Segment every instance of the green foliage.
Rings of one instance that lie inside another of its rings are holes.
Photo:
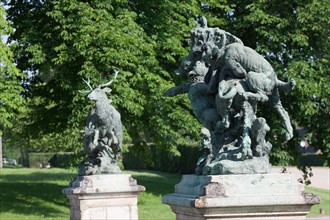
[[[198,147],[189,145],[190,146],[179,145],[177,148],[179,155],[162,148],[160,148],[154,145],[148,145],[144,151],[137,151],[135,146],[129,147],[129,151],[124,153],[123,156],[122,162],[126,170],[144,170],[146,169],[172,173],[193,174],[195,171],[196,163],[198,159],[202,154]]]
[[[326,166],[325,162],[321,160],[321,156],[317,154],[311,153],[304,153],[306,154],[302,154],[301,158],[299,158],[299,165],[304,166],[310,167],[315,166]]]
[[[244,44],[255,49],[269,60],[277,73],[279,79],[286,81],[292,79],[297,81],[296,89],[288,94],[281,93],[282,104],[288,111],[293,122],[296,127],[303,127],[307,129],[306,137],[308,136],[312,146],[322,151],[324,161],[330,161],[330,126],[329,122],[330,110],[330,92],[329,88],[330,82],[329,74],[330,64],[330,54],[328,48],[330,44],[330,6],[329,1],[319,0],[276,0],[240,1],[234,0],[227,3],[230,9],[219,5],[216,1],[210,1],[209,6],[206,10],[212,24],[217,24],[225,18],[228,22],[220,27],[232,33],[241,38]],[[266,117],[268,123],[272,129],[268,137],[273,145],[271,160],[273,164],[290,164],[297,163],[296,145],[305,137],[296,137],[288,143],[284,143],[277,115],[266,106],[260,106],[260,116]]]
[[[310,143],[314,147],[321,150],[323,159],[330,164],[330,138],[329,87],[330,83],[329,72],[330,58],[328,48],[330,44],[330,1],[318,0],[245,0],[211,0],[204,2],[195,0],[181,1],[174,0],[166,1],[140,1],[117,0],[109,1],[50,0],[46,1],[6,1],[8,17],[16,31],[10,36],[17,66],[22,71],[30,71],[31,76],[26,84],[25,94],[28,99],[28,112],[19,117],[14,130],[17,135],[12,138],[17,144],[19,139],[37,152],[57,148],[66,151],[80,151],[79,130],[83,128],[87,112],[91,105],[79,91],[87,88],[80,78],[90,78],[94,87],[102,82],[108,81],[112,78],[113,68],[120,71],[118,78],[112,85],[111,99],[121,114],[125,130],[125,142],[134,144],[137,150],[151,156],[147,143],[152,143],[178,156],[177,145],[194,143],[199,137],[200,125],[192,115],[189,101],[184,95],[174,98],[163,98],[162,93],[172,86],[186,80],[172,74],[173,70],[178,67],[181,58],[188,54],[189,47],[188,43],[190,31],[195,25],[194,16],[198,14],[206,16],[210,26],[219,27],[241,38],[246,45],[255,49],[270,61],[281,80],[296,79],[297,85],[294,91],[288,94],[281,93],[282,105],[287,109],[295,127],[306,127]],[[297,136],[286,144],[282,139],[283,130],[275,113],[265,105],[260,105],[260,116],[266,117],[268,123],[272,129],[268,136],[273,145],[271,160],[273,164],[293,164],[298,162],[296,148],[301,139]],[[6,110],[6,114],[12,114],[13,110]]]
[[[38,168],[45,167],[50,164],[50,167],[64,168],[68,168],[70,164],[71,164],[75,157],[75,154],[71,152],[54,152],[50,153],[28,153],[28,164],[30,168]]]
[[[51,167],[64,168],[68,168],[69,166],[72,162],[75,156],[74,153],[70,152],[57,152],[49,161]]]
[[[13,21],[17,30],[16,34],[12,38],[21,47],[15,47],[16,57],[19,67],[23,70],[29,70],[33,72],[26,93],[29,98],[29,113],[22,117],[23,124],[21,132],[29,141],[34,139],[38,144],[29,145],[40,146],[47,142],[51,143],[60,142],[64,144],[59,146],[70,150],[79,146],[69,144],[76,141],[91,105],[86,102],[85,97],[78,92],[87,88],[81,78],[90,78],[94,87],[99,84],[112,78],[113,68],[120,71],[117,79],[112,85],[111,99],[121,114],[126,133],[125,140],[143,146],[148,142],[152,142],[175,151],[177,143],[181,143],[193,139],[198,135],[199,126],[190,113],[190,107],[187,99],[182,97],[171,100],[162,97],[162,93],[174,83],[168,83],[169,75],[157,58],[159,53],[167,57],[182,55],[185,50],[181,45],[181,41],[166,39],[169,52],[160,53],[158,37],[147,36],[147,32],[137,22],[139,15],[131,9],[130,1],[101,1],[89,3],[84,1],[68,1],[47,1],[43,4],[36,2],[10,3],[9,14],[9,19]],[[170,58],[173,67],[175,58]],[[46,145],[48,149],[54,148]],[[162,41],[167,37],[161,37]]]
[[[3,157],[6,158],[16,159],[17,163],[21,157],[21,151],[19,149],[10,147],[11,146],[7,146],[5,142],[3,142]]]
[[[0,9],[0,34],[1,38],[0,45],[0,116],[0,136],[1,136],[5,127],[10,127],[13,125],[11,119],[15,117],[20,112],[24,112],[24,100],[20,93],[24,90],[23,89],[19,82],[24,78],[22,73],[14,64],[13,54],[8,45],[4,43],[2,38],[8,35],[14,33],[12,28],[5,18],[6,14],[3,6],[1,4]]]
[[[40,168],[44,167],[50,163],[51,158],[53,158],[55,154],[56,153],[29,153],[28,156],[29,163],[29,167],[34,168]]]

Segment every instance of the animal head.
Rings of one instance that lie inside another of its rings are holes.
[[[88,93],[88,94],[87,98],[92,101],[97,101],[103,99],[107,99],[107,97],[106,93],[110,93],[112,90],[108,86],[112,84],[112,83],[116,78],[118,74],[118,71],[115,70],[115,74],[114,78],[110,81],[104,84],[97,86],[94,90],[90,84],[90,79],[87,81],[83,79],[83,81],[87,84],[90,89],[83,92],[84,93]],[[111,103],[111,100],[110,101]]]
[[[191,48],[190,52],[193,53],[200,53],[202,57],[204,55],[205,55],[216,46],[220,49],[223,48],[229,44],[234,43],[239,43],[243,45],[243,42],[238,38],[230,33],[218,28],[211,28],[197,27],[191,31]]]
[[[213,39],[214,45],[216,45],[219,49],[223,48],[229,44],[235,43],[239,43],[243,45],[243,42],[237,37],[231,34],[230,33],[218,28],[214,28],[213,33]]]
[[[98,87],[91,91],[87,97],[88,99],[92,101],[96,101],[102,99],[107,98],[106,93],[107,92],[111,93],[111,89],[107,87],[105,88],[103,88],[99,86]]]
[[[188,73],[188,77],[190,81],[195,82],[204,82],[204,79],[209,70],[209,67],[204,63],[206,62],[197,61],[194,66],[192,70]]]
[[[190,34],[191,40],[191,46],[189,55],[184,58],[181,62],[180,67],[174,71],[177,75],[183,75],[187,74],[195,68],[197,61],[202,61],[207,63],[211,63],[211,60],[214,54],[214,49],[220,50],[224,50],[225,46],[232,43],[239,43],[243,45],[241,40],[235,36],[225,31],[218,28],[207,28],[207,22],[205,17],[199,17],[199,26],[193,29]]]
[[[190,53],[189,55],[183,58],[180,64],[179,68],[174,71],[177,75],[183,76],[187,76],[188,73],[195,68],[197,62],[201,61],[201,57],[200,54],[196,53]]]

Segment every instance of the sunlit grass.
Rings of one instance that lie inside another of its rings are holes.
[[[6,168],[0,170],[0,220],[38,220],[45,219],[49,220],[54,219],[54,220],[69,219],[69,203],[67,198],[61,192],[62,189],[68,186],[69,182],[77,175],[75,170],[53,169],[30,169],[26,168],[12,169]],[[146,187],[146,192],[140,193],[138,200],[139,220],[150,219],[170,219],[174,220],[175,216],[168,205],[162,204],[161,199],[163,195],[173,193],[174,189],[174,185],[180,181],[182,175],[148,171],[125,171],[125,173],[130,173],[137,180],[138,184]],[[330,191],[310,187],[306,187],[306,191],[321,196],[322,204],[313,206],[310,215],[318,215],[320,208],[324,209],[326,215],[329,215],[329,197]]]
[[[138,172],[130,172],[133,177],[137,180],[138,184],[146,187],[146,192],[141,193],[138,199],[138,203],[139,219],[175,219],[175,214],[173,213],[168,205],[164,205],[161,201],[163,196],[174,192],[174,185],[178,183],[181,179],[181,175],[176,174],[172,174],[157,172],[144,171]]]
[[[324,213],[324,215],[330,215],[330,190],[321,189],[317,188],[309,187],[305,187],[305,192],[311,193],[315,195],[320,196],[321,200],[321,204],[315,205],[312,208],[309,214],[309,216],[313,216],[321,214],[320,213],[320,209],[323,209]]]
[[[70,181],[75,176],[75,172],[61,169],[52,169],[48,170],[34,169],[21,168],[19,169],[2,169],[0,179],[0,219],[10,220],[13,219],[25,219],[29,220],[42,219],[68,219],[69,215],[68,201],[65,196],[60,191],[67,186]]]
[[[36,169],[21,168],[17,169],[1,169],[0,184],[0,220],[19,220],[24,219],[28,220],[55,219],[69,219],[70,213],[68,199],[61,192],[62,189],[68,186],[69,182],[76,176],[76,171],[60,169]],[[173,192],[175,184],[179,182],[180,176],[175,174],[170,174],[158,172],[140,171],[142,172],[124,172],[132,174],[139,184],[145,186],[147,190],[139,195],[138,200],[139,219],[175,219],[175,216],[167,205],[163,205],[161,201],[162,196]]]

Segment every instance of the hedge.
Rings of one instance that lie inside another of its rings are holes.
[[[49,162],[52,167],[65,168],[71,167],[70,166],[75,156],[76,155],[72,152],[60,152],[58,153],[57,153],[51,158]]]
[[[49,164],[52,167],[67,168],[69,165],[74,155],[72,152],[59,152],[55,153],[54,152],[50,153],[28,153],[28,161],[29,167],[38,168],[45,167]]]
[[[304,166],[325,166],[325,162],[322,159],[320,155],[313,153],[305,153],[307,154],[302,154],[299,160],[299,165]]]
[[[188,146],[178,146],[178,150],[182,156],[178,156],[173,153],[166,150],[158,147],[154,145],[150,145],[143,149],[138,149],[133,146],[128,148],[129,152],[124,153],[122,156],[122,162],[125,169],[130,170],[144,170],[144,169],[175,173],[188,174],[194,173],[197,161],[201,154],[198,147]]]
[[[44,167],[48,164],[49,164],[50,159],[54,156],[54,153],[28,153],[28,161],[29,167],[34,168],[40,168]]]
[[[121,169],[132,170],[154,170],[166,172],[186,174],[192,174],[194,172],[198,158],[202,155],[198,147],[192,146],[178,146],[178,151],[180,152],[181,156],[176,155],[173,153],[153,145],[149,145],[144,147],[135,147],[133,146],[128,148],[128,152],[123,153],[122,158],[119,162]],[[45,167],[48,163],[52,167],[67,168],[71,165],[76,156],[73,152],[60,152],[54,153],[27,153],[27,166],[36,168]],[[309,166],[324,166],[324,163],[318,154],[303,154],[299,161],[300,165]]]

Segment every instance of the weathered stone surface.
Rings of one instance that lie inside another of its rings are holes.
[[[176,214],[177,220],[182,219],[303,219],[309,211],[311,206],[320,202],[319,198],[310,194],[303,193],[303,184],[299,183],[296,176],[289,174],[254,174],[246,175],[220,175],[212,176],[184,175],[180,183],[175,186],[175,193],[164,196],[162,200],[164,204],[168,204]]]
[[[74,180],[71,183],[69,187],[62,190],[63,193],[66,194],[70,201],[70,220],[96,220],[103,219],[101,220],[110,219],[138,219],[137,197],[139,193],[145,191],[144,186],[137,185],[136,180],[132,178],[130,174],[115,174],[111,175],[101,175],[79,176]]]
[[[265,157],[254,157],[251,159],[240,161],[225,160],[215,161],[206,166],[209,174],[213,175],[222,174],[261,174],[270,173],[271,165],[269,164],[269,160],[268,156],[263,156]]]

